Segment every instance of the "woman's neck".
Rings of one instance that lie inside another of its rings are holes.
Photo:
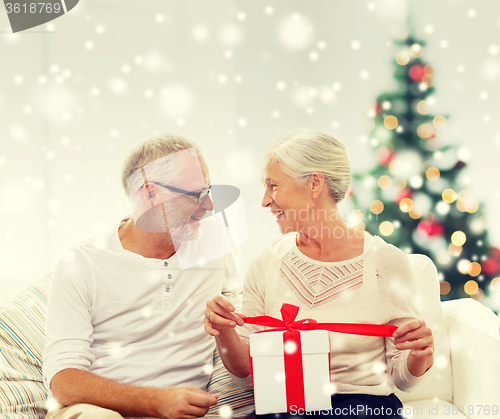
[[[297,232],[296,241],[299,250],[307,256],[317,260],[326,261],[340,261],[350,259],[363,253],[364,241],[364,231],[360,229],[356,229],[349,226],[341,219],[336,206],[331,208],[327,211],[323,209],[319,209],[312,213],[312,219]]]

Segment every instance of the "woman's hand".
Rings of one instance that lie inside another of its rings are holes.
[[[244,324],[243,319],[247,316],[235,312],[234,306],[226,299],[221,294],[207,302],[205,311],[204,326],[207,333],[215,337],[219,353],[226,368],[234,375],[241,378],[246,377],[250,374],[248,351],[248,346],[238,334],[235,329],[236,325],[243,326]]]
[[[234,306],[226,299],[221,295],[219,295],[206,303],[207,307],[204,312],[205,316],[204,321],[204,326],[207,333],[215,337],[220,336],[221,331],[234,328],[238,325],[243,327],[244,323],[242,319],[246,316],[236,312]]]
[[[408,361],[408,369],[411,374],[418,377],[424,374],[433,364],[434,341],[431,329],[427,326],[423,320],[419,319],[415,319],[405,323],[394,332],[394,341],[398,350],[410,350]]]

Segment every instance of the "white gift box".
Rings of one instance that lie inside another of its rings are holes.
[[[293,354],[297,348],[295,342],[289,341],[284,345],[283,331],[256,333],[250,335],[250,353],[256,414],[312,411],[331,409],[330,359],[330,348],[329,333],[324,330],[311,330],[309,331],[300,331],[300,349],[302,353],[301,357],[294,359],[288,355]],[[291,379],[286,377],[285,370],[285,362],[290,363],[286,366],[297,369],[297,362],[299,365],[302,359],[302,380]],[[306,406],[300,406],[301,397],[295,398],[292,393],[301,392]]]

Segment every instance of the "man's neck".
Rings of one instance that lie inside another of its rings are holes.
[[[170,258],[176,251],[175,247],[168,233],[151,233],[142,231],[137,228],[133,219],[134,218],[129,218],[124,224],[120,226],[118,233],[121,244],[124,249],[140,255],[147,258],[166,259]]]

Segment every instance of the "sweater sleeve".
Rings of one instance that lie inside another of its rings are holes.
[[[245,276],[244,283],[242,313],[248,317],[265,315],[265,281],[266,277],[262,271],[262,261],[260,257],[256,257],[252,261]],[[242,327],[236,328],[243,340],[249,343],[249,337],[252,333],[264,329],[264,327],[254,325],[246,324]]]
[[[248,269],[244,279],[243,302],[241,312],[247,316],[259,316],[265,314],[265,276],[263,273],[262,264],[265,263],[261,255],[255,257],[252,261]],[[251,333],[264,329],[264,327],[246,324],[241,327],[237,327],[237,332],[244,341],[249,345],[249,337]],[[249,389],[253,388],[251,375],[241,378],[235,376],[229,373],[235,383],[244,388]]]
[[[386,323],[400,326],[408,321],[417,318],[421,318],[413,298],[417,293],[417,288],[411,265],[406,255],[402,251],[391,245],[384,244],[377,257],[377,269],[380,273],[385,286],[386,304],[389,311],[388,315],[389,321]],[[419,377],[413,376],[409,371],[407,365],[409,350],[401,351],[396,349],[393,337],[385,337],[386,349],[387,373],[396,387],[401,390],[407,392],[419,386],[423,380],[425,376]]]
[[[75,251],[68,251],[61,259],[55,268],[49,294],[46,324],[46,340],[43,355],[43,373],[45,386],[50,389],[50,384],[54,375],[67,368],[73,368],[88,371],[95,358],[91,348],[93,331],[91,315],[91,294],[84,279],[85,273]]]

